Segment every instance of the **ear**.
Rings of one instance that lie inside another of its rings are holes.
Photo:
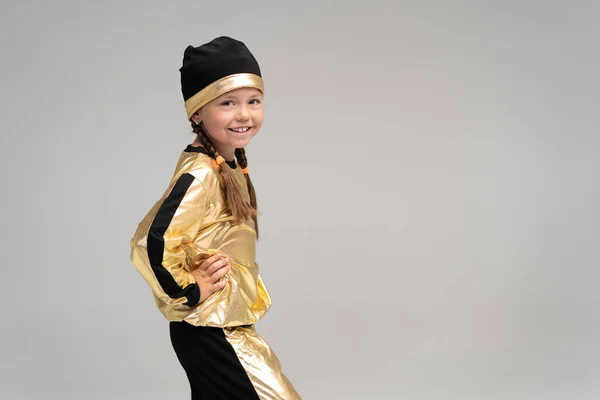
[[[194,123],[199,124],[201,121],[200,111],[196,111],[190,118]]]

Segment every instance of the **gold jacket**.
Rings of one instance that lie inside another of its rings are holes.
[[[255,261],[255,250],[256,234],[254,222],[250,219],[241,224],[235,224],[224,201],[222,187],[222,179],[214,160],[208,156],[203,148],[189,145],[180,157],[174,175],[164,195],[152,208],[140,223],[131,241],[131,261],[151,288],[158,308],[169,321],[185,321],[196,326],[230,327],[254,324],[266,313],[272,302],[260,276],[258,265]],[[195,259],[215,253],[221,252],[230,258],[231,270],[227,273],[228,282],[225,288],[215,293],[199,305],[200,291],[190,271]],[[244,192],[248,196],[246,181],[240,168],[230,162]]]

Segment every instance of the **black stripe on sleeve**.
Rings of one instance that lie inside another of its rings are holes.
[[[174,298],[186,297],[188,300],[186,305],[193,306],[199,302],[200,298],[199,286],[195,283],[183,288],[179,286],[171,274],[162,266],[164,250],[164,240],[163,236],[170,224],[174,215],[182,201],[187,191],[195,179],[193,175],[185,173],[179,178],[171,191],[160,207],[150,227],[147,242],[147,248],[150,264],[155,275],[159,283],[164,291],[169,297]]]

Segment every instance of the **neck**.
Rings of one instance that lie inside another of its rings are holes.
[[[213,146],[216,150],[225,160],[229,161],[233,161],[235,157],[235,147],[234,149],[228,148],[222,148],[222,146],[213,144]],[[192,146],[197,147],[205,147],[197,136],[196,138],[192,144]]]
[[[233,161],[235,158],[235,148],[231,148],[227,147],[224,148],[218,144],[213,144],[213,146],[220,155],[228,161]]]

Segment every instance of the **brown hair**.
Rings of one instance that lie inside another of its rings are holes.
[[[248,189],[250,200],[250,204],[246,199],[233,170],[226,162],[221,162],[219,165],[224,184],[224,195],[225,201],[236,223],[239,223],[249,218],[253,219],[255,224],[255,228],[258,238],[257,203],[255,190],[247,170],[248,163],[244,148],[236,148],[235,155],[239,165],[243,169]],[[214,147],[207,132],[201,121],[198,125],[193,121],[191,121],[193,132],[197,134],[202,145],[208,152],[212,158],[216,159],[221,156]]]

